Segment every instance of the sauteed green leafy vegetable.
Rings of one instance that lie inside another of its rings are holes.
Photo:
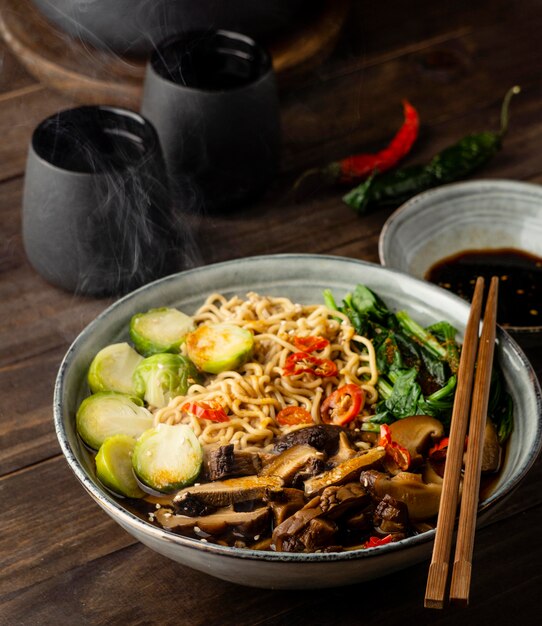
[[[456,340],[457,330],[447,322],[443,321],[424,328],[412,319],[407,311],[391,312],[381,298],[364,285],[358,284],[354,290],[345,297],[341,305],[337,304],[330,290],[323,292],[326,305],[347,315],[358,333],[371,339],[375,347],[379,377],[377,387],[381,398],[377,406],[376,414],[364,423],[363,430],[378,432],[381,424],[390,424],[399,419],[412,415],[430,415],[449,425],[456,385],[460,351],[460,347]],[[489,406],[489,416],[494,424],[501,444],[507,439],[512,429],[512,399],[504,387],[502,373],[496,366],[493,373]]]

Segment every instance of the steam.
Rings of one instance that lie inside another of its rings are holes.
[[[51,118],[46,132],[47,146],[46,160],[58,167],[74,173],[72,184],[73,209],[64,207],[72,224],[72,241],[65,243],[73,248],[73,256],[78,265],[78,280],[76,293],[99,295],[122,294],[167,274],[198,265],[202,262],[195,237],[199,226],[199,206],[197,194],[188,181],[176,186],[176,194],[172,194],[168,183],[165,164],[154,140],[121,125],[126,125],[126,118],[120,118],[122,124],[113,125],[107,116],[97,124],[94,109],[80,109],[81,113],[64,122],[62,113]],[[71,196],[64,194],[66,201]]]

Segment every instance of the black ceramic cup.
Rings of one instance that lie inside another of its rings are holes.
[[[194,197],[206,209],[212,211],[235,207],[260,192],[269,182],[275,173],[278,165],[280,138],[279,106],[275,79],[269,54],[250,38],[240,34],[220,30],[208,32],[195,32],[164,42],[152,55],[147,67],[141,113],[154,124],[159,136],[170,177],[170,183],[175,197],[186,204]]]
[[[23,243],[28,258],[36,270],[49,282],[73,292],[95,295],[118,294],[142,285],[168,271],[168,250],[171,245],[170,199],[164,163],[157,135],[151,124],[138,114],[127,110],[103,106],[85,106],[60,112],[44,120],[34,131],[28,152],[23,201]]]

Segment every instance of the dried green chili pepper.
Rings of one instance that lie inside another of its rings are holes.
[[[407,200],[415,194],[439,185],[456,181],[466,177],[489,161],[500,149],[508,126],[509,106],[512,96],[520,92],[520,88],[516,86],[507,92],[504,98],[501,111],[501,129],[497,132],[487,131],[469,135],[439,153],[427,165],[416,165],[399,169],[389,173],[373,176],[343,197],[344,202],[357,211],[363,213],[369,208],[378,206],[397,205]]]

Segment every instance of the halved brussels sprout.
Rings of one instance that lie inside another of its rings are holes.
[[[130,336],[137,350],[146,357],[158,353],[177,352],[187,333],[194,329],[194,323],[191,317],[174,308],[163,307],[149,310],[145,313],[138,313],[131,318],[130,325]]]
[[[137,366],[143,359],[128,343],[124,342],[109,345],[98,352],[91,363],[88,373],[88,383],[91,390],[94,393],[101,391],[115,391],[132,395],[137,395],[132,380],[133,374]]]
[[[76,415],[76,428],[83,441],[92,448],[97,450],[108,437],[118,434],[124,434],[136,438],[153,425],[153,416],[147,409],[142,406],[142,401],[136,397],[116,392],[99,392],[84,399],[79,408]]]
[[[136,442],[134,438],[127,435],[114,435],[106,439],[101,446],[96,457],[96,470],[99,480],[108,488],[117,494],[132,498],[140,498],[146,494],[140,487],[135,476],[132,464],[132,455]]]
[[[201,444],[190,427],[181,424],[177,425],[160,424],[144,432],[137,441],[132,456],[132,463],[135,473],[141,482],[159,492],[168,493],[194,483],[201,470],[203,459],[203,452]]]
[[[135,370],[133,379],[137,395],[143,398],[151,406],[160,408],[166,406],[172,398],[181,395],[185,395],[190,385],[198,380],[199,375],[193,363],[185,356],[165,353],[152,355],[141,361]]]
[[[228,370],[234,370],[241,366],[250,356],[253,350],[254,338],[250,331],[231,323],[211,323],[202,325],[186,336],[186,348],[189,357],[199,369],[205,372],[216,374]]]

